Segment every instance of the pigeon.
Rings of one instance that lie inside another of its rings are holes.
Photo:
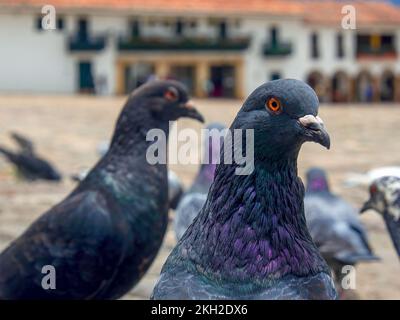
[[[24,179],[30,181],[41,180],[60,181],[62,177],[58,170],[46,160],[38,156],[35,151],[33,143],[27,138],[17,133],[11,133],[11,136],[15,142],[19,145],[20,150],[18,152],[14,152],[0,145],[0,153],[11,163],[16,167],[18,175]]]
[[[224,161],[219,164],[205,204],[167,259],[151,297],[153,299],[253,299],[257,300],[272,299],[336,299],[337,295],[329,268],[313,242],[307,228],[304,213],[304,186],[297,173],[297,160],[302,144],[307,141],[313,141],[330,148],[330,139],[322,120],[317,116],[319,101],[313,89],[302,81],[291,79],[282,79],[268,82],[255,89],[246,100],[229,129],[231,133],[254,135],[254,141],[250,138],[242,139],[241,147],[228,141],[232,134],[226,136],[221,156]],[[254,156],[254,166],[241,171],[239,161],[225,161],[225,152],[232,153],[247,150]]]
[[[169,205],[170,209],[176,210],[179,203],[182,197],[184,192],[183,185],[179,178],[175,172],[169,169],[168,174],[168,185],[169,191],[168,195]]]
[[[171,170],[168,170],[168,182],[169,190],[168,197],[171,209],[175,210],[183,194],[183,185],[176,173]],[[102,140],[97,146],[97,154],[102,158],[107,152],[109,150],[110,144],[108,140]],[[71,176],[71,179],[76,182],[80,182],[85,178],[88,173],[88,169],[81,169],[80,172]]]
[[[99,142],[96,149],[97,150],[97,154],[101,157],[103,157],[107,152],[110,146],[110,142],[107,140],[103,140]]]
[[[304,202],[305,206],[305,214],[308,228],[313,239],[323,257],[331,268],[335,276],[336,287],[341,296],[346,294],[342,289],[342,281],[347,274],[342,267],[349,265],[353,266],[359,262],[366,261],[373,261],[380,260],[373,253],[368,241],[366,232],[358,217],[357,212],[351,205],[341,198],[331,193],[325,171],[319,168],[312,168],[307,173],[306,194]]]
[[[362,213],[368,210],[374,210],[382,215],[396,251],[400,259],[400,177],[387,176],[389,177],[383,177],[376,180],[372,183],[369,190],[370,194],[370,198],[366,201],[361,210]]]
[[[187,90],[180,83],[173,81],[160,81],[146,84],[132,92],[118,118],[109,151],[99,161],[80,184],[62,201],[54,206],[37,220],[18,238],[7,247],[0,255],[0,299],[117,299],[129,291],[142,277],[153,261],[160,247],[167,227],[168,199],[167,166],[164,162],[152,164],[148,161],[147,150],[154,142],[146,140],[148,131],[155,128],[162,129],[167,136],[169,132],[169,121],[174,121],[181,117],[187,117],[202,121],[204,120],[188,98]],[[51,280],[54,275],[56,280],[54,286]]]
[[[171,170],[168,170],[168,185],[169,189],[168,193],[169,205],[170,209],[171,209],[175,210],[183,194],[183,185],[176,173]],[[89,172],[90,171],[86,168],[82,168],[78,173],[75,173],[70,176],[71,180],[78,183],[84,180]]]
[[[202,208],[206,201],[208,192],[214,178],[214,174],[217,163],[219,161],[220,147],[223,143],[225,126],[219,123],[211,123],[206,128],[206,138],[204,160],[196,177],[190,189],[186,192],[178,206],[175,214],[174,225],[174,229],[177,240],[179,240]],[[214,134],[218,135],[215,138]]]
[[[400,167],[398,166],[389,166],[385,167],[381,167],[373,169],[364,174],[360,174],[354,173],[349,175],[349,176],[345,182],[346,187],[352,187],[362,185],[368,186],[375,180],[382,177],[388,176],[392,176],[399,177],[400,179]]]
[[[33,155],[34,153],[34,145],[32,141],[26,137],[16,132],[12,132],[11,135],[11,136],[14,140],[19,146],[21,150],[22,153],[29,155]]]

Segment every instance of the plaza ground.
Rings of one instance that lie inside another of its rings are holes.
[[[31,137],[36,143],[38,152],[55,163],[64,174],[65,178],[61,185],[43,182],[31,183],[17,181],[13,171],[7,163],[0,158],[0,250],[4,249],[8,243],[24,231],[29,224],[46,210],[62,199],[71,191],[75,184],[68,176],[92,165],[98,160],[96,149],[100,141],[109,139],[117,116],[126,97],[101,97],[81,96],[75,97],[53,96],[28,96],[2,95],[0,99],[0,144],[13,147],[8,135],[9,131],[17,131]],[[324,120],[332,139],[331,150],[327,151],[318,145],[309,143],[303,147],[299,160],[299,174],[304,178],[304,172],[311,166],[320,166],[328,171],[333,191],[348,199],[355,207],[360,207],[367,194],[366,187],[345,188],[344,182],[351,173],[364,172],[373,168],[392,165],[400,165],[400,105],[323,105],[320,110],[320,115]],[[368,231],[371,244],[376,254],[383,258],[380,262],[361,264],[357,267],[356,279],[358,296],[363,299],[400,299],[399,259],[396,255],[382,220],[379,216],[373,213],[368,213],[361,218]],[[147,274],[125,299],[148,299],[164,261],[175,244],[174,233],[170,230],[155,262]],[[207,122],[217,121],[229,126],[241,104],[240,100],[196,100],[199,109],[205,116]],[[188,187],[197,171],[197,165],[172,165],[171,167]],[[201,125],[194,121],[187,119],[179,121],[179,128],[190,127],[200,131]]]

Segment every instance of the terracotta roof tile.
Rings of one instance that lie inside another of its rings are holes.
[[[287,16],[294,16],[303,19],[309,23],[327,24],[340,23],[342,16],[341,9],[343,5],[350,4],[355,6],[357,14],[357,23],[362,24],[391,23],[400,24],[400,9],[389,3],[383,0],[368,1],[356,0],[339,1],[331,0],[324,0],[320,1],[312,0],[167,0],[52,0],[51,2],[56,8],[90,10],[90,9],[107,10],[122,10],[132,12],[137,12],[178,13],[228,14],[253,14]],[[49,1],[43,0],[0,0],[0,5],[12,7],[17,7],[42,6],[49,3]]]

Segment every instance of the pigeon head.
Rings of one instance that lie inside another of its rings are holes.
[[[148,110],[153,118],[163,121],[174,121],[182,117],[186,117],[195,119],[201,122],[204,122],[202,115],[196,110],[193,103],[189,98],[188,92],[184,85],[179,82],[171,80],[165,80],[163,81],[151,81],[133,91],[128,100],[127,104],[135,104],[137,108],[144,108]]]
[[[391,176],[386,176],[388,177],[383,177],[376,180],[372,183],[369,190],[370,196],[369,200],[366,201],[361,210],[361,214],[362,213],[368,210],[374,210],[383,215],[383,214],[388,213],[394,215],[395,220],[398,221],[400,220],[400,178]]]
[[[137,145],[137,141],[146,141],[146,137],[149,131],[153,129],[159,129],[164,131],[168,136],[170,121],[174,121],[182,117],[192,118],[201,122],[204,122],[202,115],[195,109],[186,89],[182,84],[176,81],[168,80],[162,81],[152,81],[145,84],[134,90],[130,95],[118,118],[115,131],[111,143],[111,149],[116,150],[116,147],[122,146],[122,150],[128,150],[132,146]]]
[[[329,191],[329,186],[326,174],[324,170],[320,168],[312,168],[307,171],[306,176],[306,190],[309,192],[318,192]]]
[[[254,129],[255,153],[255,157],[262,157],[271,160],[287,156],[292,156],[296,157],[302,144],[307,141],[312,141],[320,144],[329,149],[330,145],[330,139],[328,134],[324,127],[322,119],[317,116],[318,112],[319,102],[317,97],[313,89],[302,81],[291,79],[282,79],[268,82],[257,88],[247,99],[232,125],[232,129]]]

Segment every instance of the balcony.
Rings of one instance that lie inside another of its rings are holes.
[[[250,43],[250,37],[236,38],[216,39],[196,37],[198,38],[148,38],[141,37],[137,38],[128,38],[120,37],[118,44],[119,51],[152,51],[156,50],[179,51],[238,51],[247,49]]]
[[[106,37],[104,36],[86,37],[79,37],[75,35],[75,36],[70,37],[68,41],[68,47],[70,51],[75,52],[85,51],[90,52],[94,52],[99,51],[104,49],[106,44]]]
[[[277,57],[290,55],[292,52],[292,47],[291,43],[280,42],[278,43],[270,43],[270,42],[265,44],[263,48],[263,52],[264,56],[272,56]]]
[[[396,59],[397,55],[396,49],[394,45],[383,45],[377,48],[372,48],[371,46],[365,45],[359,45],[357,48],[356,56],[358,59],[369,58],[375,58],[392,59]]]

